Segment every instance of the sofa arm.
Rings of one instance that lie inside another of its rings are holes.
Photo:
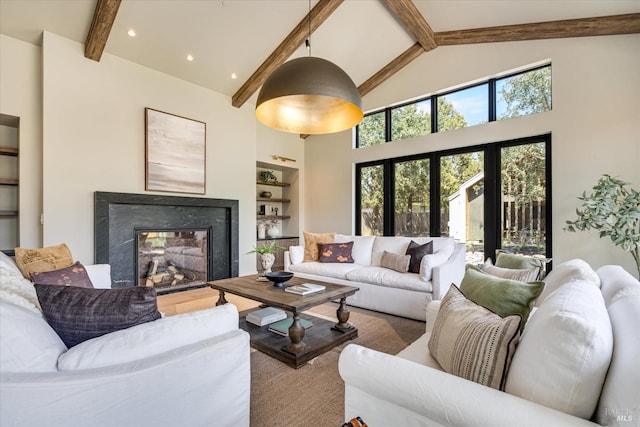
[[[228,333],[134,362],[102,368],[67,372],[27,373],[3,373],[0,377],[0,426],[62,425],[67,426],[135,426],[152,425],[156,426],[185,425],[218,425],[249,426],[250,380],[250,359],[249,334],[237,329]]]
[[[466,246],[457,242],[454,246],[454,250],[450,258],[445,263],[433,268],[432,277],[432,295],[434,300],[441,300],[448,290],[451,284],[454,283],[459,286],[464,276],[465,270],[465,260]]]
[[[344,420],[359,416],[368,424],[374,426],[396,425],[409,426],[440,425],[445,426],[477,426],[481,425],[502,426],[596,426],[590,422],[488,387],[410,361],[353,344],[349,344],[342,352],[339,359],[339,372],[345,383],[345,409]]]
[[[92,265],[84,265],[87,273],[95,289],[108,289],[112,287],[111,276],[111,268],[109,264],[96,264]]]

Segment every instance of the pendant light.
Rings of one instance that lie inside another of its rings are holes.
[[[258,96],[256,111],[256,118],[265,125],[282,131],[301,134],[324,134],[342,131],[356,126],[363,119],[362,103],[359,92],[351,78],[338,66],[327,60],[310,56],[310,23],[309,24],[309,39],[305,42],[309,52],[309,56],[295,59],[285,62],[269,76],[263,85]]]

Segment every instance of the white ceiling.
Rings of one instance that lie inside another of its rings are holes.
[[[234,94],[258,67],[308,12],[309,4],[306,0],[123,0],[104,52],[112,54],[230,96]],[[343,68],[358,86],[416,42],[413,38],[392,15],[380,0],[346,0],[312,36],[312,55],[328,59]],[[493,26],[640,12],[640,0],[413,0],[417,7],[435,32]],[[0,33],[35,44],[41,44],[43,29],[84,44],[97,0],[0,0]],[[307,55],[306,50],[301,46],[292,57]],[[134,29],[138,35],[132,38],[127,35],[128,29]],[[188,53],[196,58],[191,63],[185,59]],[[231,73],[237,73],[237,79],[231,79]],[[318,1],[312,0],[311,7]]]

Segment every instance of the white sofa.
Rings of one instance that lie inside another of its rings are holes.
[[[0,273],[0,426],[147,426],[208,425],[249,426],[250,400],[250,351],[248,333],[238,329],[238,311],[230,304],[186,314],[163,318],[88,340],[68,349],[45,320],[41,312],[33,285],[8,265],[4,256]],[[109,266],[86,266],[95,287],[110,288]]]
[[[339,243],[353,241],[352,255],[354,263],[337,263],[303,262],[304,254],[304,246],[292,246],[285,253],[285,270],[293,272],[297,277],[359,287],[359,291],[347,299],[347,304],[354,306],[424,321],[427,304],[432,300],[440,300],[451,283],[460,284],[465,270],[465,244],[455,244],[453,238],[445,237],[355,236],[336,234],[333,242]],[[384,251],[404,256],[408,246],[412,240],[421,245],[432,240],[434,254],[423,257],[419,274],[408,272],[404,273],[381,267],[381,260]]]
[[[345,420],[359,415],[368,425],[437,426],[640,426],[640,333],[640,282],[618,266],[603,266],[595,273],[581,260],[572,260],[557,267],[546,277],[547,288],[538,300],[539,307],[531,315],[514,355],[504,392],[444,373],[427,348],[432,324],[437,316],[440,300],[428,306],[427,333],[396,356],[388,355],[350,343],[340,355],[339,370],[345,382]],[[585,329],[601,345],[591,346],[578,344],[580,332],[571,330],[577,311],[584,314]],[[552,320],[557,323],[547,323],[542,336],[533,337],[541,321],[534,327],[532,323],[539,316],[547,316],[552,301],[563,304],[563,310]],[[591,365],[597,354],[610,356],[598,371]],[[599,333],[596,324],[601,322],[595,313],[604,312],[605,324]],[[591,306],[581,294],[594,294],[593,287],[597,287]],[[572,350],[577,358],[577,363],[565,363]],[[565,343],[554,342],[566,332]],[[612,348],[606,348],[610,339]]]

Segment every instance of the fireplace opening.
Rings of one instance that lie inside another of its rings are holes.
[[[203,229],[180,229],[164,230],[136,228],[136,274],[138,286],[154,287],[160,293],[169,292],[193,287],[204,286],[208,276],[208,255],[209,230]]]

